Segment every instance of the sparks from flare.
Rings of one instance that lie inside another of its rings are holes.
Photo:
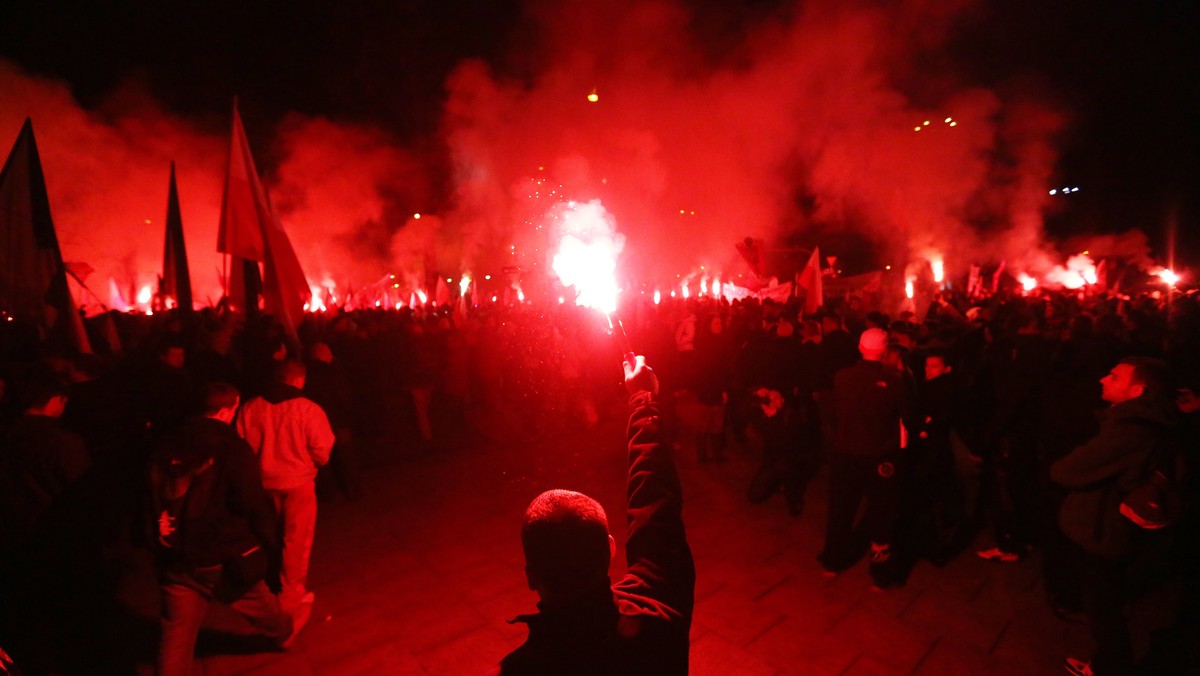
[[[624,246],[624,237],[616,232],[616,223],[597,198],[586,203],[566,202],[554,206],[548,217],[557,219],[562,231],[560,245],[552,260],[552,268],[564,286],[572,287],[576,294],[575,303],[611,314],[617,307],[618,287],[616,279],[616,260]]]

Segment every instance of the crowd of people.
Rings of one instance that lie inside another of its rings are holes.
[[[621,311],[629,339],[653,366],[661,383],[662,434],[680,462],[710,463],[716,472],[733,452],[761,454],[745,493],[752,503],[781,499],[791,514],[804,513],[808,486],[828,467],[829,499],[824,547],[814,554],[831,577],[866,559],[878,590],[901,585],[920,560],[941,567],[958,555],[980,556],[1001,566],[1038,552],[1048,602],[1065,618],[1087,621],[1098,646],[1095,657],[1068,663],[1078,673],[1128,673],[1134,663],[1120,584],[1136,573],[1141,581],[1180,584],[1177,639],[1159,659],[1196,663],[1197,589],[1192,574],[1197,564],[1196,413],[1200,408],[1200,307],[1194,295],[1125,297],[1049,291],[972,300],[941,293],[924,314],[868,311],[854,298],[805,316],[798,303],[712,298],[643,300]],[[191,314],[115,315],[91,323],[97,354],[76,354],[14,321],[0,331],[0,644],[31,673],[80,670],[96,650],[89,625],[111,601],[112,577],[101,551],[120,541],[154,550],[164,599],[159,661],[161,673],[187,673],[203,609],[213,598],[231,604],[281,646],[305,624],[314,599],[305,582],[319,497],[363,495],[355,446],[399,426],[399,442],[420,453],[440,453],[451,430],[472,429],[483,435],[529,435],[592,426],[613,415],[620,349],[597,313],[569,305],[516,304],[455,311],[445,308],[313,313],[292,338],[264,316],[247,320],[210,309]]]

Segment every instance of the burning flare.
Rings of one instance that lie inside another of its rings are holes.
[[[1025,273],[1020,273],[1018,276],[1018,280],[1025,292],[1033,291],[1038,285],[1037,280],[1031,276]]]
[[[934,282],[939,285],[943,283],[944,279],[944,260],[938,256],[930,260],[930,263]]]
[[[568,202],[556,206],[549,217],[557,217],[563,232],[560,246],[552,261],[552,268],[564,285],[574,288],[576,295],[575,304],[611,313],[617,309],[618,286],[615,275],[617,258],[624,246],[624,237],[616,232],[616,222],[597,199],[586,203]]]
[[[914,280],[911,278],[907,278],[905,284],[905,292],[906,298],[910,299],[910,300],[914,298]]]

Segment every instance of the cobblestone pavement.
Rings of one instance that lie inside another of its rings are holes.
[[[515,437],[453,442],[436,451],[418,452],[380,442],[362,460],[367,497],[321,504],[309,586],[317,595],[313,620],[289,652],[262,652],[262,644],[234,636],[250,629],[224,608],[213,608],[198,649],[203,674],[469,674],[489,672],[506,652],[524,641],[525,628],[505,621],[534,607],[535,595],[525,588],[518,534],[520,515],[531,497],[551,486],[591,493],[605,505],[619,543],[624,533],[624,455],[622,421],[611,420],[586,433],[560,434],[557,441]],[[762,505],[749,505],[743,494],[756,463],[753,451],[735,449],[730,463],[698,465],[686,451],[677,454],[685,491],[685,519],[699,574],[691,656],[693,674],[1058,674],[1063,656],[1088,654],[1086,627],[1056,618],[1043,600],[1036,556],[1014,564],[988,563],[967,552],[942,569],[919,563],[904,588],[871,592],[864,562],[833,580],[824,577],[814,558],[821,545],[825,498],[824,472],[814,481],[803,516],[789,517],[781,495]],[[138,672],[150,673],[157,599],[148,560],[132,556],[122,580],[121,598],[128,612],[121,633]],[[623,553],[619,552],[612,574],[622,573]]]

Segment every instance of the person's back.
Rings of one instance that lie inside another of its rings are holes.
[[[500,672],[506,676],[531,674],[686,674],[688,670],[689,633],[694,601],[695,571],[681,516],[682,502],[680,483],[667,445],[662,442],[657,402],[657,381],[639,356],[637,366],[626,365],[626,383],[633,395],[630,401],[628,499],[627,574],[609,587],[608,560],[615,548],[602,507],[589,497],[568,491],[549,491],[536,498],[527,511],[522,533],[529,586],[540,594],[539,613],[514,619],[530,626],[527,642],[503,659]]]
[[[876,361],[863,360],[839,372],[835,378],[833,392],[836,421],[834,447],[837,452],[860,456],[881,456],[899,449],[900,420],[905,411],[909,392],[904,380],[897,374]]]
[[[303,396],[302,387],[277,382],[269,386],[264,394],[246,403],[242,408],[237,421],[237,429],[260,457],[264,486],[268,489],[285,489],[309,483],[315,478],[318,467],[325,463],[333,443],[333,437],[327,417],[318,404]]]
[[[314,596],[307,588],[307,575],[317,516],[315,481],[317,470],[328,461],[335,439],[326,415],[318,405],[302,395],[307,373],[304,363],[286,359],[277,368],[274,381],[264,394],[247,403],[238,415],[237,430],[258,456],[262,473],[262,481],[279,514],[283,532],[283,559],[280,578],[282,586],[281,601],[285,610],[296,614],[304,606],[310,611]]]

